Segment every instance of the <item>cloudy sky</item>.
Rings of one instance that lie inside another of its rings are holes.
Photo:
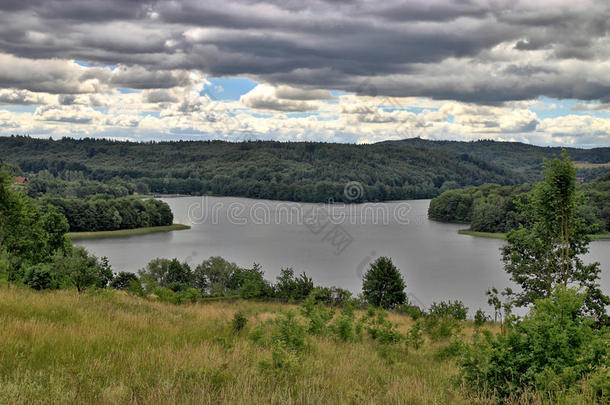
[[[254,139],[309,140],[361,143],[415,137],[464,140],[481,139],[514,140],[541,145],[610,146],[610,2],[606,0],[419,0],[415,1],[309,0],[210,0],[202,1],[180,0],[0,0],[0,135],[25,134],[44,137],[83,136],[139,140],[162,139]]]

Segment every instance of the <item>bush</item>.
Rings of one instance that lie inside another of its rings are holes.
[[[312,291],[314,287],[312,279],[308,277],[304,272],[297,277],[295,277],[293,268],[286,268],[280,270],[280,276],[277,277],[277,283],[274,285],[276,297],[288,300],[301,301],[308,297]]]
[[[310,295],[303,303],[301,307],[301,312],[303,316],[309,320],[309,333],[314,334],[323,334],[325,331],[328,323],[334,317],[334,311],[326,308],[320,304],[316,304],[313,295]]]
[[[510,328],[505,336],[488,334],[486,340],[475,344],[471,347],[462,364],[462,375],[468,385],[477,389],[481,392],[496,392],[499,397],[517,396],[527,391],[537,390],[547,394],[569,389],[588,375],[596,376],[596,368],[600,366],[610,353],[607,332],[594,328],[594,320],[581,315],[583,308],[584,296],[573,289],[561,287],[554,291],[550,298],[537,301],[530,314]]]
[[[404,338],[404,337],[394,326],[387,318],[387,312],[381,310],[376,313],[376,316],[368,317],[367,330],[372,339],[376,340],[380,343],[385,344],[392,344],[397,343]]]
[[[110,282],[110,287],[119,290],[124,290],[128,289],[133,281],[137,281],[139,284],[139,280],[136,274],[129,272],[118,272],[114,277],[111,283]]]
[[[457,320],[466,320],[468,309],[462,302],[457,300],[455,301],[442,301],[439,303],[433,303],[429,311],[429,315],[440,318],[451,318]]]
[[[327,305],[338,306],[342,306],[348,303],[352,296],[351,292],[347,290],[336,287],[322,287],[318,286],[313,288],[309,296],[313,298],[316,303],[323,303]]]
[[[424,341],[422,329],[422,323],[418,319],[411,327],[408,333],[407,340],[408,345],[411,346],[417,350],[423,345]]]
[[[33,289],[38,290],[57,288],[56,284],[51,271],[49,265],[43,264],[40,264],[26,268],[23,278],[23,283]]]
[[[453,358],[457,357],[461,355],[467,350],[467,346],[461,339],[455,339],[443,346],[434,354],[437,359],[444,359]]]
[[[273,337],[275,342],[280,342],[283,348],[296,351],[302,351],[305,347],[306,327],[297,321],[295,312],[291,310],[282,313],[275,319],[275,328]]]
[[[478,327],[482,326],[483,325],[487,322],[488,318],[484,311],[480,309],[478,309],[474,317],[474,325]]]
[[[460,331],[462,326],[459,321],[453,318],[443,317],[445,318],[439,318],[435,316],[430,316],[426,318],[425,317],[424,328],[430,339],[435,342],[442,340],[447,339],[455,335]]]
[[[242,311],[237,311],[234,315],[232,322],[232,327],[234,332],[239,332],[244,329],[248,321],[248,320]]]
[[[129,283],[129,285],[126,290],[130,293],[138,296],[143,297],[145,296],[145,292],[141,284],[139,279],[135,278],[137,279],[132,279]]]
[[[408,303],[406,303],[396,308],[397,312],[402,313],[408,315],[414,320],[416,321],[422,317],[426,315],[425,314],[419,307],[412,305]]]

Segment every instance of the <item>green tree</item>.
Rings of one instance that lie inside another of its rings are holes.
[[[369,269],[365,274],[363,280],[363,294],[366,300],[372,305],[378,306],[386,309],[390,309],[406,302],[405,283],[400,271],[395,267],[390,258],[386,257],[381,257],[371,264]]]
[[[148,291],[153,291],[151,290],[158,286],[165,288],[180,289],[185,289],[190,286],[193,280],[193,273],[187,262],[180,263],[178,259],[172,259],[158,258],[149,262],[146,267],[138,272],[142,283],[143,283]],[[182,287],[177,286],[182,284]]]
[[[314,287],[312,279],[307,276],[303,271],[297,278],[292,268],[284,268],[280,270],[280,274],[277,278],[277,281],[274,287],[276,296],[279,298],[290,300],[303,300],[308,297]]]
[[[47,240],[49,252],[51,254],[58,252],[68,253],[71,248],[71,244],[70,240],[66,234],[69,230],[69,225],[64,215],[62,215],[55,207],[51,206],[47,208],[47,212],[42,216],[43,226],[48,235]]]
[[[556,286],[577,285],[585,290],[585,311],[596,316],[599,322],[607,322],[608,318],[605,307],[610,304],[610,298],[602,293],[598,282],[600,270],[599,263],[585,265],[580,257],[588,252],[588,246],[591,240],[588,235],[592,230],[584,224],[583,220],[575,215],[582,198],[576,191],[575,168],[565,150],[561,158],[545,162],[545,177],[543,182],[537,184],[532,193],[529,203],[523,207],[524,214],[531,225],[527,228],[522,225],[518,229],[510,231],[507,236],[508,243],[503,249],[503,259],[506,271],[521,288],[521,292],[513,294],[515,306],[525,306],[533,303],[538,299],[549,297]]]
[[[57,255],[52,264],[53,273],[56,278],[62,280],[64,285],[70,285],[75,287],[79,293],[88,288],[95,287],[105,287],[108,282],[108,270],[112,276],[112,273],[106,260],[101,262],[95,256],[91,255],[82,247],[79,246],[74,248],[70,255]]]
[[[11,180],[6,172],[0,171],[0,251],[4,251],[8,257],[7,276],[8,282],[20,278],[20,273],[13,270],[22,270],[27,266],[49,261],[52,253],[61,245],[67,250],[69,243],[65,238],[65,227],[61,228],[62,218],[54,213],[43,216],[38,208],[29,197],[23,193],[11,189]],[[59,226],[59,229],[52,228],[54,224]]]
[[[236,294],[239,287],[237,280],[236,274],[241,273],[241,269],[234,263],[230,262],[223,258],[218,256],[214,256],[204,261],[196,267],[193,273],[193,280],[194,287],[198,289],[202,294],[217,295],[229,295]]]

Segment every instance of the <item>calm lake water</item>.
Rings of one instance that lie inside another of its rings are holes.
[[[493,285],[501,289],[510,284],[503,268],[499,251],[504,241],[460,235],[456,231],[466,226],[434,222],[427,219],[428,199],[375,204],[343,205],[303,204],[229,197],[181,197],[163,199],[171,206],[177,223],[193,225],[190,230],[109,239],[85,240],[77,242],[98,256],[107,256],[115,271],[137,271],[155,257],[178,258],[195,265],[211,256],[221,256],[242,266],[250,266],[254,262],[261,264],[268,280],[274,280],[282,267],[291,267],[298,273],[305,271],[317,284],[340,286],[356,293],[360,291],[362,274],[368,263],[378,256],[389,256],[404,275],[411,300],[425,307],[438,300],[460,299],[473,311],[479,308],[488,309],[484,291]],[[610,241],[593,242],[586,261],[600,261],[602,269],[602,288],[610,294]]]

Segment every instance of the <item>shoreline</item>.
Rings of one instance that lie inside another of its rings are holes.
[[[96,239],[131,236],[142,235],[161,232],[168,232],[180,230],[186,230],[192,227],[188,225],[178,224],[172,224],[174,225],[164,226],[148,227],[129,229],[106,231],[84,232],[70,232],[66,234],[71,240]]]
[[[463,235],[467,235],[477,237],[489,238],[506,240],[506,233],[501,233],[483,232],[475,231],[468,229],[460,229],[457,234]],[[590,235],[593,239],[593,241],[602,240],[610,240],[610,233],[604,233],[600,234],[594,234]]]

